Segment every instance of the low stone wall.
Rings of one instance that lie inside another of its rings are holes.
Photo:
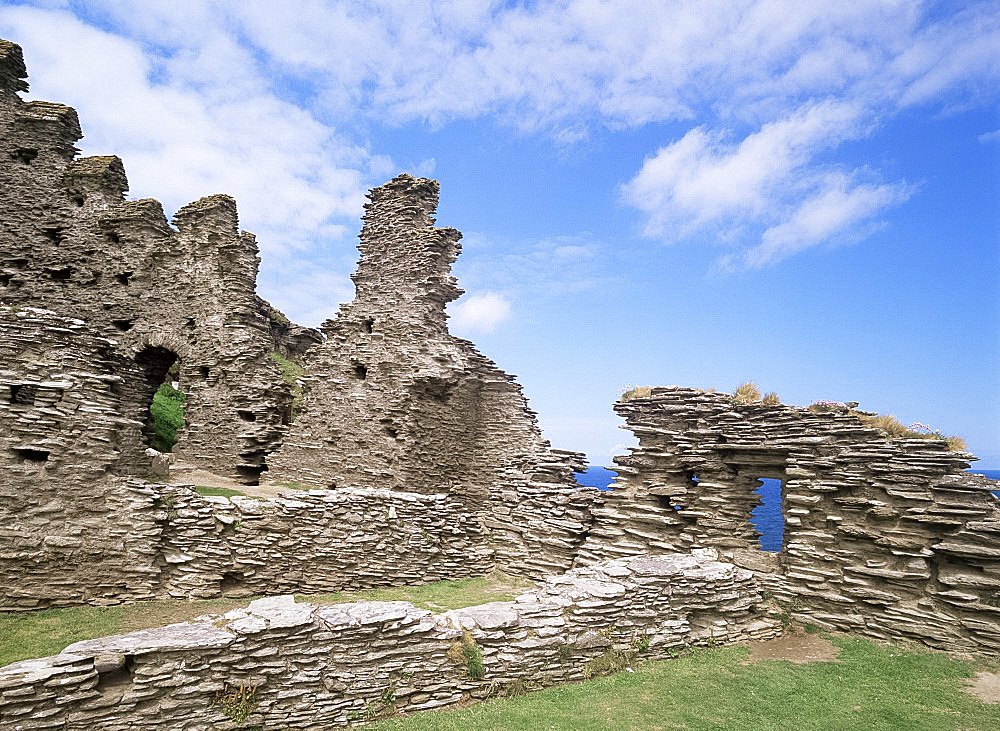
[[[163,532],[163,592],[176,597],[208,597],[239,594],[312,593],[418,583],[486,574],[494,568],[493,555],[479,524],[456,499],[443,494],[418,494],[387,490],[350,488],[304,491],[277,498],[206,497],[184,487],[158,486],[160,508],[168,512],[168,523]]]
[[[243,725],[269,729],[321,729],[351,725],[386,715],[452,705],[466,699],[584,679],[635,655],[661,659],[688,645],[735,642],[776,636],[782,627],[758,611],[759,594],[751,572],[712,560],[706,551],[697,555],[640,557],[596,565],[553,578],[511,602],[498,602],[435,615],[405,602],[377,602],[316,607],[285,596],[253,601],[247,608],[176,625],[76,643],[55,657],[19,662],[0,669],[0,727],[7,729],[160,729],[233,729]]]
[[[268,499],[205,497],[186,486],[149,484],[132,480],[103,486],[104,503],[85,520],[34,521],[21,527],[18,514],[2,530],[3,550],[0,554],[0,610],[22,610],[87,603],[100,605],[167,597],[196,598],[289,592],[311,593],[416,583],[483,574],[494,569],[493,553],[478,521],[451,497],[366,489],[317,490]],[[96,548],[84,539],[90,521],[107,529],[107,542]],[[87,515],[81,505],[74,515]]]

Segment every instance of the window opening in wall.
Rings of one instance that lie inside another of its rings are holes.
[[[8,273],[0,273],[0,285],[5,287],[9,285],[13,275]]]
[[[136,362],[142,367],[146,377],[146,387],[149,400],[148,415],[144,430],[144,435],[149,446],[158,451],[167,453],[171,452],[176,442],[177,433],[184,424],[183,405],[186,397],[179,389],[179,361],[177,355],[168,349],[156,346],[149,346],[136,356]]]
[[[10,387],[10,403],[18,405],[31,405],[34,403],[38,389],[38,384],[12,384]]]
[[[204,379],[209,378],[210,370],[209,366],[204,366],[199,366],[199,372],[200,376]]]
[[[135,272],[129,271],[114,275],[117,282],[128,287],[130,278],[131,278]]]
[[[371,334],[374,328],[374,319],[370,318],[366,318],[362,321],[362,325],[364,332]]]
[[[66,267],[62,268],[46,268],[45,272],[53,281],[67,281],[71,278],[74,271],[74,267]]]
[[[56,244],[60,244],[63,240],[63,229],[59,227],[51,227],[49,228],[44,228],[43,233],[50,242]]]
[[[48,451],[25,448],[15,448],[13,451],[20,461],[43,462],[48,460],[50,454]]]
[[[111,321],[113,325],[118,331],[125,332],[129,330],[133,327],[133,321],[129,319],[116,319]]]
[[[34,148],[18,148],[10,153],[11,159],[18,160],[24,164],[28,164],[36,158],[38,154],[38,150]]]
[[[751,511],[750,522],[759,534],[759,543],[761,550],[772,552],[781,552],[783,545],[783,536],[785,528],[783,506],[783,483],[781,479],[760,477],[756,479],[760,483],[754,491],[760,498],[761,503]]]
[[[362,364],[354,364],[354,372],[357,378],[361,380],[365,380],[367,378],[368,368]]]
[[[243,421],[248,422],[255,422],[257,418],[255,412],[248,410],[237,410],[237,414],[239,418]]]
[[[81,193],[75,193],[70,196],[73,203],[78,207],[82,207],[85,202],[85,198]]]

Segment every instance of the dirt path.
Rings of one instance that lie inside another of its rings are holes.
[[[182,462],[177,462],[170,467],[169,480],[170,484],[188,484],[198,486],[222,488],[234,490],[249,496],[260,497],[273,497],[292,494],[293,495],[298,491],[288,487],[270,484],[256,485],[245,485],[233,479],[204,470]]]
[[[1000,703],[1000,674],[985,672],[979,672],[974,680],[970,680],[963,691],[976,698],[982,702],[988,704],[996,704]]]
[[[781,637],[764,641],[750,643],[751,656],[745,664],[752,664],[762,660],[785,660],[797,664],[803,664],[813,662],[839,662],[838,656],[839,648],[819,635],[806,633],[801,627],[791,627]]]

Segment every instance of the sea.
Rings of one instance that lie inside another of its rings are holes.
[[[756,491],[761,497],[761,503],[751,511],[750,522],[760,534],[759,540],[762,551],[780,552],[783,543],[784,523],[781,494],[781,480],[768,478],[759,478],[760,485]],[[586,472],[575,474],[579,484],[607,491],[612,490],[611,484],[617,473],[604,467],[590,467]],[[1000,470],[969,470],[969,472],[981,474],[995,480],[1000,480]],[[1000,490],[992,493],[1000,499]]]

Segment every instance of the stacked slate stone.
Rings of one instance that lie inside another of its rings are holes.
[[[481,516],[482,525],[488,530],[490,543],[496,552],[498,562],[507,573],[538,579],[566,572],[574,566],[578,552],[594,524],[593,509],[603,504],[603,493],[593,488],[585,487],[571,489],[561,486],[534,484],[527,490],[514,482],[493,488],[488,506]]]
[[[281,448],[267,459],[270,475],[277,480],[291,480],[323,488],[378,487],[424,493],[445,492],[459,496],[470,509],[481,510],[495,487],[516,484],[523,490],[546,484],[575,485],[573,472],[582,468],[582,455],[553,450],[544,441],[518,384],[465,341],[448,334],[444,305],[461,294],[449,269],[460,251],[458,230],[433,227],[438,197],[438,182],[402,175],[370,192],[359,249],[362,255],[354,277],[356,298],[322,327],[329,339],[309,352],[302,415],[294,423]]]
[[[779,405],[739,404],[726,394],[670,387],[653,389],[649,397],[619,402],[615,407],[639,439],[639,447],[619,461],[619,478],[602,506],[592,509],[594,525],[579,555],[582,563],[635,553],[715,547],[730,561],[766,572],[761,578],[779,597],[801,608],[795,616],[818,625],[884,638],[907,637],[940,648],[1000,653],[1000,504],[991,493],[998,483],[966,472],[971,454],[951,451],[942,439],[890,439],[858,418],[871,415],[843,405],[820,410]],[[760,476],[783,480],[784,548],[779,554],[762,554],[748,516],[760,499],[754,491]]]
[[[320,336],[291,325],[255,294],[257,247],[252,234],[238,232],[235,202],[227,196],[208,196],[179,210],[170,227],[157,200],[124,201],[128,184],[123,165],[117,157],[76,158],[75,142],[82,136],[76,114],[70,107],[44,102],[25,102],[17,95],[27,89],[21,48],[0,40],[0,226],[0,301],[13,305],[40,307],[84,320],[95,334],[114,340],[126,363],[122,369],[125,417],[140,424],[149,422],[149,402],[175,360],[180,359],[180,388],[187,396],[187,428],[180,434],[177,454],[201,466],[255,483],[264,467],[264,458],[282,438],[292,393],[268,353],[275,350],[297,356]],[[137,477],[148,474],[149,458],[140,466],[131,464]]]
[[[124,462],[145,457],[138,439],[129,444],[122,435],[138,435],[137,425],[121,417],[122,387],[121,364],[112,341],[93,335],[86,323],[43,310],[0,306],[0,459],[0,609],[16,610],[83,602],[104,603],[152,598],[158,572],[154,567],[157,549],[141,537],[151,522],[131,512],[142,501],[129,489],[118,489],[112,474]]]
[[[286,596],[252,601],[247,608],[186,623],[76,643],[55,657],[19,662],[0,669],[0,726],[28,729],[126,729],[170,727],[180,729],[255,727],[317,729],[354,725],[387,715],[453,705],[467,699],[532,689],[618,670],[639,657],[664,658],[691,644],[726,643],[777,636],[782,626],[757,610],[759,595],[751,572],[701,556],[642,557],[595,566],[552,580],[512,602],[500,602],[434,615],[404,602],[376,602],[315,607]]]
[[[152,501],[165,525],[161,541],[164,562],[161,595],[203,598],[289,592],[314,593],[420,583],[486,574],[494,569],[494,556],[477,521],[453,498],[443,494],[431,495],[372,489],[310,490],[269,499],[240,497],[204,497],[187,487],[155,486]]]

